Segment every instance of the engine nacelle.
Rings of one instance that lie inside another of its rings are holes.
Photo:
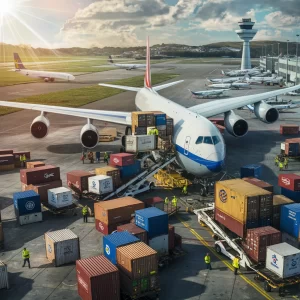
[[[97,146],[99,139],[99,134],[97,128],[93,125],[89,123],[82,128],[80,135],[80,140],[82,145],[86,148],[91,149]]]
[[[225,113],[224,124],[226,128],[227,131],[232,135],[236,137],[241,137],[247,134],[248,130],[248,124],[244,119],[237,115],[232,111],[228,111],[230,112]]]
[[[31,125],[30,129],[32,136],[38,139],[41,139],[47,136],[48,135],[48,131],[50,124],[50,122],[45,116],[41,115],[34,119]]]
[[[262,101],[254,104],[254,113],[257,118],[265,123],[269,123],[268,124],[276,122],[278,120],[279,116],[278,110],[270,105]]]

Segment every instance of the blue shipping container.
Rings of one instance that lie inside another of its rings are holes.
[[[254,177],[260,179],[261,177],[262,168],[261,165],[249,164],[251,165],[248,165],[241,167],[240,174],[241,174],[241,178],[248,177]]]
[[[138,175],[141,171],[141,165],[139,160],[136,160],[134,164],[133,165],[118,167],[118,168],[120,171],[120,177],[123,178],[127,178],[132,177]]]
[[[158,236],[166,234],[168,234],[168,214],[159,209],[155,207],[151,207],[146,209],[138,210],[135,213],[135,224],[148,232],[148,239]]]
[[[122,231],[124,232],[116,232],[106,236],[103,236],[103,252],[105,256],[106,257],[114,264],[116,265],[117,261],[116,260],[116,250],[118,247],[137,242],[140,242],[140,239],[139,239],[130,233],[126,231]]]
[[[21,216],[39,212],[43,211],[41,209],[40,195],[35,192],[36,191],[28,190],[30,191],[18,192],[13,194],[14,207],[15,209],[16,216]]]
[[[291,156],[298,156],[299,154],[299,143],[289,143],[288,146],[289,144],[288,155]]]
[[[281,194],[292,200],[296,202],[300,202],[300,191],[292,191],[285,188],[281,187]]]
[[[159,114],[155,115],[155,125],[157,126],[166,125],[166,114]]]
[[[281,208],[280,226],[280,230],[287,233],[292,236],[298,239],[300,238],[300,204],[298,203],[294,203],[296,204],[283,205]]]

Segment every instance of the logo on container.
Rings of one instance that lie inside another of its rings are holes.
[[[290,179],[286,177],[282,177],[281,180],[284,185],[290,185],[291,184]]]
[[[291,267],[290,269],[293,269],[297,267],[297,262],[294,258],[293,260],[292,258]]]
[[[219,191],[219,197],[221,201],[221,202],[226,203],[227,199],[227,195],[226,191],[222,189],[222,190]]]
[[[48,252],[51,253],[52,253],[52,248],[50,244],[48,244]]]
[[[92,187],[95,188],[96,188],[96,182],[94,181],[92,181]]]
[[[272,258],[271,265],[278,269],[279,269],[278,265],[277,264],[278,260],[275,253],[274,255],[273,253]]]
[[[110,188],[110,180],[106,180],[103,185],[103,188],[106,189]]]
[[[33,210],[35,206],[35,203],[32,201],[27,201],[25,204],[25,208],[28,210]]]
[[[54,177],[54,173],[48,173],[50,174],[46,173],[44,175],[45,180],[46,179],[47,179],[51,177]]]
[[[103,231],[104,231],[104,227],[102,223],[103,222],[99,222],[99,228]]]
[[[107,244],[105,247],[105,252],[106,250],[107,255],[110,255],[110,248]]]
[[[114,158],[113,161],[115,163],[119,163],[119,159],[118,158]]]

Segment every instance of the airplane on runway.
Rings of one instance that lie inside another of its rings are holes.
[[[198,177],[203,177],[210,176],[221,171],[224,164],[225,156],[225,142],[219,130],[208,118],[221,114],[225,115],[224,120],[225,128],[232,136],[241,137],[247,134],[248,130],[248,123],[241,117],[236,114],[233,110],[248,105],[253,105],[256,117],[261,121],[267,123],[272,123],[278,120],[279,114],[277,109],[267,104],[264,100],[279,95],[296,90],[300,89],[300,85],[278,90],[253,95],[249,95],[212,101],[200,104],[187,108],[164,97],[158,94],[159,91],[177,84],[184,80],[164,84],[152,87],[151,79],[150,56],[149,37],[147,43],[146,70],[143,88],[106,84],[99,85],[109,87],[136,92],[135,103],[137,110],[144,111],[162,111],[174,120],[174,132],[172,137],[172,141],[174,145],[177,163],[186,171]],[[125,125],[131,128],[131,112],[111,111],[64,107],[5,101],[0,101],[0,106],[12,107],[39,111],[40,115],[33,120],[30,129],[32,135],[40,140],[48,134],[50,123],[48,117],[48,113],[54,113],[84,118],[88,121],[81,130],[80,136],[80,140],[83,147],[91,149],[98,145],[99,134],[97,129],[93,124],[93,120],[98,120]]]
[[[236,77],[226,78],[212,79],[206,78],[208,82],[213,83],[231,83],[243,80],[245,79],[245,75],[244,77]]]
[[[216,96],[217,97],[221,96],[225,96],[227,94],[224,92],[231,90],[229,89],[210,90],[200,91],[195,92],[189,89],[188,89],[193,95],[197,97],[208,98]]]
[[[14,57],[15,69],[12,71],[18,72],[23,75],[30,77],[43,79],[46,82],[54,82],[56,78],[57,79],[60,79],[69,81],[71,80],[75,80],[74,76],[70,74],[61,72],[54,72],[46,71],[32,70],[26,69],[23,63],[22,62],[20,57],[18,53],[14,53]]]
[[[249,83],[239,82],[234,82],[232,83],[218,83],[207,85],[210,88],[230,89],[251,89],[251,87]]]
[[[128,70],[139,69],[144,69],[146,68],[146,64],[122,64],[114,63],[114,62],[111,55],[109,55],[109,59],[108,62],[119,68]]]
[[[237,70],[233,70],[226,72],[222,70],[221,73],[223,75],[231,77],[238,76],[242,76],[247,74],[250,75],[258,75],[262,74],[258,67],[251,69]]]

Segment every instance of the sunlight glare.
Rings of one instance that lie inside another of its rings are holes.
[[[0,5],[0,13],[1,15],[5,15],[11,13],[13,11],[14,7],[14,1],[10,0],[1,0]]]

